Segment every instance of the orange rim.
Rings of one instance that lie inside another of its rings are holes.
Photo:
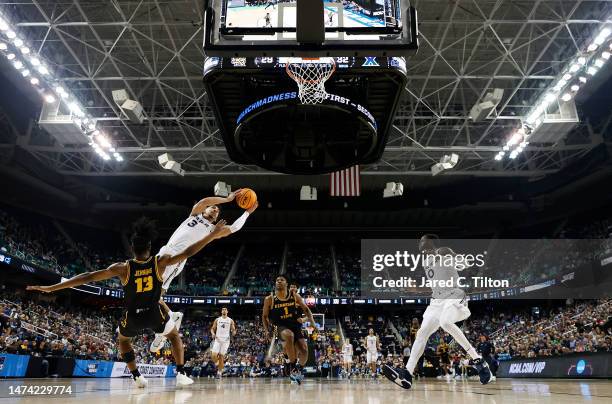
[[[327,64],[332,64],[332,70],[328,73],[326,77],[319,80],[304,80],[295,76],[290,70],[289,67],[292,63],[287,63],[286,68],[286,72],[290,78],[291,78],[299,84],[304,83],[318,83],[322,81],[322,80],[326,81],[335,72],[336,68],[336,64],[333,58],[329,58],[331,62]],[[322,58],[300,58],[303,60],[319,60]]]

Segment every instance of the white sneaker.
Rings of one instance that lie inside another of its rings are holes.
[[[177,373],[176,380],[176,385],[179,386],[184,386],[189,385],[194,383],[193,379],[192,379],[184,374],[180,373]]]
[[[182,319],[184,315],[183,313],[179,312],[173,312],[171,315],[171,317],[175,324],[176,329],[179,330],[181,325]]]
[[[164,335],[160,334],[155,334],[155,338],[151,344],[150,347],[150,351],[152,352],[156,352],[160,351],[163,347],[167,339]]]
[[[496,381],[496,376],[492,375],[490,381],[491,382]]]
[[[134,379],[133,377],[134,384],[135,384],[137,388],[143,388],[147,387],[148,383],[148,380],[143,376],[141,375]]]

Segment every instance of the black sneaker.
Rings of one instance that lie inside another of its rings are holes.
[[[412,376],[408,370],[401,368],[395,368],[388,365],[384,365],[382,370],[385,377],[394,383],[401,387],[405,389],[410,389],[412,385]]]
[[[474,366],[478,372],[481,384],[485,385],[489,383],[491,379],[492,374],[486,361],[485,361],[481,358],[480,358],[473,360]]]

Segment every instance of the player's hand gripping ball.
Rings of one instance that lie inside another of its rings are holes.
[[[250,209],[256,203],[257,199],[257,195],[251,188],[245,188],[240,191],[240,193],[236,195],[236,201],[239,207],[243,209]]]

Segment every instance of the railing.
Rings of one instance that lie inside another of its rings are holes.
[[[22,320],[21,323],[23,328],[29,331],[45,336],[53,335],[56,339],[60,337],[56,334],[41,327],[37,326],[32,323]],[[64,326],[64,328],[76,334],[86,336],[99,342],[106,346],[113,347],[112,343],[99,337],[83,331],[77,333],[76,328],[69,326]],[[39,317],[41,313],[27,309],[20,308],[18,311],[26,314],[30,316],[30,318]],[[44,318],[48,321],[54,318],[56,319],[62,317],[62,314],[49,310],[51,316]],[[21,305],[6,299],[1,299],[2,303],[9,304],[19,307]],[[112,327],[109,323],[105,323],[103,319],[98,320],[108,329],[112,329]],[[41,333],[36,330],[41,330],[45,332]],[[23,325],[31,327],[30,329]]]

